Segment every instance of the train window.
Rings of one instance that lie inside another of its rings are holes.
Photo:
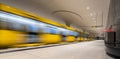
[[[86,34],[82,34],[82,37],[86,38]]]
[[[41,28],[40,32],[47,33],[55,34],[59,34],[59,30],[58,32],[56,28],[53,28],[48,26],[42,27],[41,25],[40,30]]]
[[[13,24],[8,22],[7,23],[7,29],[9,30],[13,30]]]
[[[73,32],[74,37],[75,36],[79,36],[79,33],[75,32]]]
[[[14,24],[10,22],[6,22],[7,26],[7,30],[13,30],[13,26]]]
[[[43,33],[42,29],[39,27],[38,26],[38,31],[39,33]]]
[[[71,31],[70,30],[68,35],[73,35],[73,32]]]
[[[54,28],[49,28],[49,32],[52,34],[57,34],[57,30]]]
[[[76,36],[79,36],[80,34],[81,33],[76,33]]]
[[[0,21],[0,29],[6,29],[7,25],[8,24],[4,21]]]
[[[9,30],[11,25],[12,24],[8,24],[10,23],[5,21],[0,21],[0,27],[1,29],[5,29]]]
[[[37,26],[33,25],[27,25],[27,31],[30,32],[38,32],[38,28],[39,29]]]
[[[60,34],[61,33],[59,29],[58,31],[56,28],[56,34]]]
[[[17,23],[13,23],[13,25],[12,25],[14,30],[19,31],[23,31],[25,29],[22,28],[22,24]]]
[[[0,29],[3,29],[3,23],[0,19]]]
[[[7,22],[7,28],[5,29],[11,30],[20,31],[24,31],[25,33],[26,29],[26,26],[23,24],[17,23]]]
[[[68,35],[68,31],[62,31],[62,35]]]
[[[41,31],[39,32],[46,33],[48,32],[48,28],[44,26],[45,27],[42,26],[40,27]]]
[[[21,31],[27,32],[27,26],[23,24],[21,24],[21,29],[22,27]]]
[[[2,29],[2,21],[0,21],[0,29]]]

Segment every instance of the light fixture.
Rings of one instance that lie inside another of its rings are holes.
[[[91,8],[88,6],[85,8],[88,10]]]
[[[93,16],[93,13],[90,13],[90,16]]]

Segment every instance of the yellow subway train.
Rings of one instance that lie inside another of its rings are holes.
[[[49,20],[32,14],[25,12],[9,6],[2,4],[0,4],[0,48],[7,48],[15,46],[24,46],[28,44],[34,45],[34,44],[38,45],[43,44],[49,44],[65,42],[66,42],[83,41],[93,37],[88,36],[90,35],[88,34],[86,34],[79,31],[73,28],[69,27],[66,26]]]

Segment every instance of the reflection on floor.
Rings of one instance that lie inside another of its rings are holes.
[[[94,41],[86,42],[81,42],[79,43],[66,45],[58,46],[51,47],[45,48],[34,49],[21,51],[13,52],[8,53],[0,54],[0,59],[112,59],[111,57],[107,56],[105,52],[104,41],[102,40],[98,40]]]

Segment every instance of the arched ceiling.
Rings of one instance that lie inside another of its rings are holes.
[[[0,0],[1,3],[4,3],[12,6],[17,8],[25,10],[38,15],[45,17],[49,19],[49,18],[54,20],[55,21],[61,22],[60,23],[65,21],[69,23],[74,27],[78,28],[79,29],[84,29],[86,31],[94,33],[102,33],[104,28],[106,25],[106,24],[108,13],[110,0]],[[55,17],[54,19],[49,17],[51,17]],[[49,16],[48,18],[46,15],[50,15]],[[45,15],[43,15],[44,13]],[[55,20],[56,19],[58,20]]]

